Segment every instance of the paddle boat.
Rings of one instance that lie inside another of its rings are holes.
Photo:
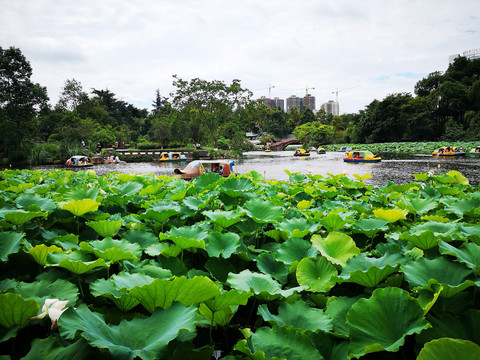
[[[82,155],[75,155],[70,158],[66,161],[65,166],[68,168],[82,168],[91,167],[94,165],[93,164],[90,158],[86,156]]]
[[[466,154],[465,149],[464,151],[463,147],[444,146],[437,149],[432,152],[432,156],[465,156]]]
[[[480,156],[480,146],[476,146],[478,147],[472,148],[469,152],[469,154],[475,156]]]
[[[346,151],[346,155],[344,159],[343,160],[344,162],[363,163],[380,162],[382,158],[378,156],[367,150],[353,150],[351,151]]]
[[[310,156],[310,152],[309,151],[302,148],[297,149],[294,153],[294,156]]]
[[[354,150],[350,147],[348,147],[342,146],[344,147],[340,147],[338,151],[339,152],[344,152],[350,151]]]
[[[187,160],[185,155],[184,155],[179,152],[163,152],[160,157],[158,161],[163,162],[186,161]]]
[[[188,164],[183,170],[177,169],[173,170],[176,177],[184,179],[188,181],[201,175],[205,173],[211,173],[209,172],[217,173],[223,177],[227,177],[232,174],[236,174],[234,168],[235,163],[234,161],[216,160],[194,160]]]
[[[326,154],[326,150],[322,147],[319,147],[317,150],[317,154]]]

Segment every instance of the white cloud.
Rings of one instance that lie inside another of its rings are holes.
[[[340,112],[357,112],[374,100],[398,92],[413,92],[415,83],[430,72],[447,70],[449,55],[480,47],[479,24],[480,8],[470,1],[425,0],[420,2],[411,0],[376,1],[330,0],[316,3],[307,0],[266,2],[240,0],[235,2],[215,0],[177,0],[102,1],[80,0],[75,2],[44,0],[0,0],[0,43],[2,47],[19,47],[33,66],[34,80],[47,87],[51,99],[54,104],[66,79],[76,78],[86,89],[109,89],[119,97],[140,107],[150,107],[157,87],[164,96],[172,91],[172,73],[186,80],[194,77],[229,82],[235,78],[240,79],[244,87],[255,90],[255,96],[268,95],[268,86],[273,84],[272,95],[285,98],[292,94],[303,95],[308,86],[319,107],[322,102],[335,98],[334,90],[339,89]]]

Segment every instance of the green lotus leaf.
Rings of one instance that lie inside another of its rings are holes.
[[[375,287],[389,275],[397,271],[397,269],[402,258],[400,254],[390,254],[388,253],[379,258],[368,257],[365,253],[356,255],[349,259],[338,278],[339,283],[346,282],[353,282],[366,287]]]
[[[97,259],[92,261],[88,256],[79,252],[73,252],[68,254],[60,253],[49,253],[47,256],[47,262],[46,266],[61,267],[66,269],[77,275],[81,275],[100,268],[107,268],[107,264],[106,264],[104,259]]]
[[[260,299],[267,300],[272,300],[281,297],[287,298],[296,292],[301,291],[305,288],[303,287],[291,288],[287,290],[282,290],[280,284],[269,275],[250,271],[247,269],[237,274],[229,273],[227,281],[232,288],[243,291],[251,292],[258,296]]]
[[[427,250],[435,247],[439,244],[440,240],[431,230],[427,230],[420,233],[413,233],[405,232],[400,235],[399,238],[400,239],[409,241],[417,247],[423,250]]]
[[[431,211],[432,210],[438,207],[438,203],[437,200],[428,198],[425,199],[421,198],[414,198],[404,202],[409,205],[410,205],[409,209],[410,211],[420,215],[424,215]]]
[[[337,269],[324,257],[320,257],[316,259],[310,258],[303,258],[298,265],[296,271],[296,277],[299,285],[305,286],[309,290],[315,292],[328,292],[336,283],[334,276],[337,275]]]
[[[222,211],[219,210],[215,211],[204,211],[203,214],[204,215],[210,219],[214,223],[220,226],[225,229],[226,228],[235,224],[241,221],[241,216],[235,211]]]
[[[460,240],[464,240],[465,238],[472,241],[478,245],[480,245],[480,225],[472,225],[470,226],[466,225],[459,225],[458,229],[461,231],[461,235],[459,239]]]
[[[139,195],[142,196],[149,195],[153,195],[158,196],[162,191],[164,187],[164,184],[159,182],[159,183],[154,184],[145,186],[140,190]]]
[[[41,265],[45,265],[47,261],[47,255],[50,253],[58,252],[62,252],[64,251],[60,248],[54,245],[50,246],[48,246],[44,244],[39,244],[41,245],[37,245],[34,247],[30,248],[28,252],[34,259],[37,263]]]
[[[384,288],[375,290],[370,299],[361,299],[356,302],[347,313],[347,325],[349,330],[350,340],[349,352],[351,356],[358,358],[366,354],[385,350],[391,352],[396,352],[404,344],[406,336],[421,332],[430,326],[423,316],[423,311],[415,299],[411,297],[407,292],[399,288]]]
[[[144,250],[150,246],[154,244],[158,244],[159,240],[155,234],[150,231],[145,230],[141,229],[135,229],[129,231],[122,234],[122,240],[126,240],[133,244],[137,244]]]
[[[210,173],[205,173],[194,179],[192,183],[194,184],[195,188],[196,188],[203,191],[212,189],[217,185],[219,180],[223,178],[217,173],[213,172],[208,172]]]
[[[53,211],[58,207],[52,199],[36,196],[32,194],[26,194],[17,198],[15,201],[16,204],[21,207],[27,209],[33,205],[37,207],[43,211]]]
[[[346,322],[346,318],[347,314],[351,307],[361,296],[357,296],[355,297],[338,297],[330,298],[325,309],[325,313],[328,317],[332,319],[333,333],[334,335],[339,337],[348,338],[349,332]]]
[[[330,232],[336,231],[342,228],[346,223],[346,221],[340,216],[337,213],[331,212],[326,216],[324,217],[319,222]]]
[[[210,257],[220,257],[229,258],[239,248],[241,244],[239,235],[232,233],[224,233],[224,234],[214,231],[205,238],[205,242],[206,244],[205,248]]]
[[[8,255],[13,254],[18,252],[20,248],[22,240],[24,239],[25,233],[7,232],[0,232],[0,261],[8,261]]]
[[[369,237],[373,237],[377,233],[381,231],[388,231],[388,226],[387,226],[389,222],[386,220],[371,218],[363,218],[355,221],[353,225],[353,229],[358,232],[366,235]]]
[[[119,325],[108,325],[102,315],[90,311],[84,303],[75,310],[69,308],[62,316],[58,324],[61,335],[68,339],[73,339],[77,332],[92,346],[108,350],[114,359],[132,359],[138,357],[145,360],[158,359],[169,343],[181,335],[184,339],[187,331],[193,338],[196,324],[196,308],[182,305],[177,303],[168,309],[158,309],[148,318],[136,318],[130,321],[122,320]]]
[[[204,209],[209,206],[209,204],[212,199],[210,197],[206,199],[203,197],[196,197],[190,196],[184,198],[183,203],[187,208],[195,212],[200,209]]]
[[[276,360],[284,359],[293,360],[323,360],[323,356],[319,353],[310,337],[290,328],[280,327],[269,328],[264,327],[256,330],[256,332],[251,334],[248,340],[241,340],[235,346],[235,350],[242,352],[247,355],[250,359],[259,360],[265,360],[269,359]]]
[[[307,178],[304,174],[298,173],[294,173],[292,174],[290,173],[285,170],[285,171],[289,176],[289,181],[292,183],[296,184],[297,183],[301,183],[308,179]]]
[[[94,296],[102,296],[107,298],[114,302],[117,307],[122,311],[129,311],[140,303],[137,298],[134,297],[129,294],[126,289],[122,288],[118,289],[113,281],[108,281],[111,279],[99,279],[90,285],[91,293]]]
[[[122,184],[122,185],[118,186],[112,186],[112,190],[123,197],[129,197],[134,195],[138,193],[143,187],[143,185],[137,182],[133,181]]]
[[[226,326],[233,317],[239,305],[246,305],[252,293],[247,292],[241,292],[234,290],[230,290],[221,293],[214,298],[206,301],[199,306],[199,313],[204,316],[209,321],[221,326]]]
[[[288,234],[285,239],[286,240],[291,237],[302,238],[307,235],[314,232],[319,228],[318,224],[312,223],[306,219],[302,217],[302,218],[285,219],[277,224],[277,229],[284,231]]]
[[[20,294],[5,293],[0,295],[0,325],[7,329],[13,326],[23,327],[27,324],[30,318],[36,316],[40,308],[40,307],[34,299],[25,300]]]
[[[105,237],[113,237],[117,234],[120,229],[122,225],[122,221],[120,220],[116,221],[106,220],[101,220],[99,221],[91,221],[86,224],[88,226],[94,229],[100,236]]]
[[[220,293],[219,289],[215,283],[207,277],[200,276],[196,276],[192,279],[188,279],[184,277],[176,277],[172,280],[162,279],[155,279],[152,283],[131,289],[130,294],[138,299],[143,306],[151,313],[158,307],[166,309],[170,307],[174,301],[179,302],[186,306],[199,303],[215,297]]]
[[[428,180],[429,177],[427,173],[421,173],[419,174],[413,174],[414,177],[416,181],[424,181],[424,182]]]
[[[174,202],[170,201],[165,201],[158,204],[158,203],[153,207],[149,208],[146,213],[141,216],[142,219],[149,219],[154,220],[158,222],[163,223],[173,216],[177,215],[181,213],[181,209],[179,205]]]
[[[220,185],[219,190],[224,193],[231,197],[236,198],[242,196],[246,192],[251,191],[254,187],[254,183],[250,179],[243,177],[229,177]]]
[[[373,176],[369,174],[365,174],[361,176],[357,174],[353,174],[354,177],[359,181],[364,182],[366,180],[371,178]]]
[[[450,176],[450,177],[454,178],[457,183],[463,185],[468,185],[469,183],[468,179],[462,175],[459,171],[454,170],[446,173],[446,175]]]
[[[448,198],[444,198],[440,200],[444,204],[446,213],[453,213],[460,217],[461,217],[467,212],[480,207],[480,198],[464,198],[450,197]]]
[[[372,211],[377,219],[385,220],[391,223],[395,222],[399,220],[403,220],[406,219],[406,211],[404,210],[392,209],[376,209]]]
[[[258,199],[253,199],[246,202],[243,207],[247,215],[252,218],[255,222],[260,223],[277,223],[283,220],[284,214],[284,209],[275,205],[272,201],[265,201]]]
[[[9,211],[4,214],[4,219],[10,223],[16,225],[21,225],[35,218],[42,217],[46,217],[48,213],[41,212],[25,211],[20,209],[18,210],[13,210]]]
[[[125,240],[116,240],[109,237],[102,240],[97,240],[89,242],[80,242],[80,248],[85,251],[93,253],[97,257],[113,263],[123,260],[132,260],[139,259],[142,253],[141,247],[137,244],[133,244]]]
[[[335,232],[330,232],[328,236],[324,239],[319,235],[312,235],[311,241],[314,247],[319,250],[319,252],[331,262],[338,265],[345,266],[348,259],[361,252],[359,248],[357,248],[355,243],[351,237],[343,233]]]
[[[464,265],[451,261],[444,257],[440,257],[433,260],[422,258],[402,266],[406,279],[412,289],[433,289],[432,284],[438,284],[442,286],[443,290],[440,294],[441,297],[446,298],[452,297],[470,286],[480,286],[480,281],[474,275],[471,270],[467,269]]]
[[[290,265],[300,261],[306,257],[314,257],[319,253],[312,245],[309,241],[303,239],[297,238],[291,238],[283,243],[278,251],[277,250],[276,260],[284,262],[286,264]]]
[[[258,256],[256,260],[257,264],[257,268],[262,272],[266,274],[270,275],[284,285],[287,281],[287,277],[289,273],[288,265],[283,262],[276,260],[273,254],[269,253],[263,253]]]
[[[74,215],[77,216],[81,216],[85,214],[85,213],[97,211],[100,204],[100,203],[88,198],[80,200],[72,200],[69,202],[63,205],[61,208],[68,211]]]
[[[96,199],[100,190],[100,189],[99,185],[95,185],[91,187],[90,188],[85,185],[81,186],[78,186],[74,188],[71,189],[63,195],[63,200],[65,201],[78,200],[86,199],[86,198],[94,200]]]
[[[323,310],[311,308],[305,303],[301,301],[297,301],[292,303],[282,303],[278,309],[278,315],[272,315],[266,304],[259,305],[258,314],[263,317],[264,321],[268,321],[271,325],[286,326],[291,326],[298,330],[305,330],[315,332],[319,330],[327,332],[331,330],[333,326],[331,318],[324,314]]]
[[[82,360],[94,359],[96,355],[98,355],[92,347],[82,338],[81,338],[72,344],[65,347],[65,346],[60,343],[56,337],[48,337],[44,339],[37,338],[32,341],[30,350],[26,356],[21,359],[24,360],[50,359],[61,360],[71,359]]]
[[[221,326],[227,326],[233,318],[236,313],[238,309],[238,306],[234,305],[220,310],[213,313],[205,304],[206,303],[201,303],[198,309],[199,314],[205,317],[205,318],[209,323],[214,324]]]
[[[178,228],[174,227],[167,232],[159,235],[160,240],[171,240],[178,246],[182,249],[194,248],[198,248],[205,249],[205,243],[204,239],[208,236],[208,233],[201,224],[196,224],[192,226],[186,226]]]
[[[454,223],[441,223],[432,221],[428,221],[428,222],[412,226],[409,231],[410,234],[419,235],[428,230],[432,231],[436,237],[441,237],[445,239],[451,238],[454,234],[458,232],[458,226]]]
[[[78,299],[78,290],[77,286],[66,280],[60,279],[53,281],[45,279],[41,279],[37,278],[33,283],[19,282],[12,288],[8,291],[21,295],[25,299],[34,299],[40,307],[44,305],[46,298],[55,298],[69,301],[69,306],[74,306]]]
[[[446,255],[446,254],[455,256],[459,262],[463,263],[469,268],[475,270],[476,275],[480,274],[479,273],[480,265],[480,246],[476,244],[472,243],[464,243],[459,249],[445,242],[440,241],[439,249],[441,254]]]
[[[452,338],[441,338],[439,339],[433,340],[424,345],[417,358],[417,360],[440,360],[438,359],[446,360],[469,359],[480,359],[480,346],[471,341]]]

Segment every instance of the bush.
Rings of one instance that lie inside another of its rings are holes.
[[[28,161],[30,165],[39,165],[44,163],[47,158],[55,159],[59,159],[61,155],[59,144],[55,143],[38,143],[33,146],[30,150],[28,157]]]

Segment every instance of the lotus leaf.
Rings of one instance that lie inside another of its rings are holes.
[[[193,336],[195,331],[196,319],[196,308],[182,305],[178,303],[166,310],[158,309],[149,317],[144,319],[137,318],[130,321],[122,320],[118,326],[107,325],[102,315],[90,311],[85,304],[80,305],[76,310],[70,309],[65,312],[59,322],[59,329],[61,334],[68,339],[73,339],[78,330],[82,337],[86,339],[89,344],[95,347],[107,349],[113,358],[124,359],[133,359],[137,357],[146,360],[157,359],[171,341],[181,335],[185,338],[185,332],[189,332]]]
[[[276,260],[274,255],[269,253],[263,253],[258,256],[256,260],[257,264],[257,268],[262,272],[266,274],[270,275],[284,285],[287,281],[287,277],[289,272],[288,266],[283,262]]]
[[[117,262],[121,260],[132,260],[140,258],[142,252],[140,246],[137,244],[133,244],[125,240],[117,240],[110,238],[106,238],[102,240],[91,241],[90,243],[82,242],[80,244],[80,248],[85,251],[93,253],[97,257],[113,263]]]
[[[260,223],[277,223],[283,220],[283,216],[284,209],[275,205],[272,201],[263,201],[259,199],[253,199],[248,201],[244,205],[244,209],[247,215],[252,218],[255,222]]]
[[[17,225],[22,225],[35,218],[42,217],[46,217],[48,213],[40,212],[26,211],[19,209],[21,210],[13,210],[9,211],[4,214],[4,219],[12,224]]]
[[[338,277],[339,282],[353,282],[366,287],[375,287],[389,275],[395,272],[399,266],[399,264],[402,260],[402,256],[399,254],[387,254],[379,258],[368,257],[365,253],[362,253],[354,256],[348,260],[346,265],[342,270],[341,274]]]
[[[222,227],[222,228],[226,228],[231,226],[241,221],[241,216],[235,211],[222,211],[219,210],[215,211],[204,211],[203,214],[204,215],[210,219],[214,223]]]
[[[478,245],[480,245],[480,225],[475,225],[469,226],[461,225],[457,228],[462,231],[461,232],[460,240],[464,240],[466,236],[466,238],[474,242]]]
[[[450,171],[446,173],[449,176],[455,179],[457,183],[461,184],[462,185],[468,185],[469,183],[468,179],[465,177],[459,172],[455,170],[454,171]]]
[[[343,233],[335,232],[330,232],[328,236],[324,239],[319,235],[312,235],[311,241],[314,247],[319,250],[319,252],[331,262],[338,265],[345,266],[348,259],[362,252],[356,247],[355,243],[351,237]]]
[[[294,360],[322,360],[323,356],[319,353],[310,337],[292,329],[281,327],[268,328],[264,327],[251,334],[248,340],[241,340],[236,344],[235,349],[242,352],[252,359],[257,360],[264,360],[268,359],[277,360],[283,359]]]
[[[253,189],[255,184],[249,179],[245,177],[229,177],[220,185],[219,190],[224,193],[233,198],[236,198],[241,196],[245,193]]]
[[[445,210],[449,213],[453,213],[459,217],[461,217],[467,212],[480,207],[480,199],[476,198],[460,198],[453,197],[449,198],[445,198],[440,200],[445,206]]]
[[[477,276],[479,274],[480,264],[480,246],[476,244],[472,243],[464,243],[459,249],[445,242],[441,241],[439,248],[441,254],[446,254],[455,256],[459,262],[463,263],[469,268],[474,270]]]
[[[40,308],[36,301],[32,299],[26,300],[19,294],[8,293],[0,294],[0,325],[7,329],[13,326],[23,327],[27,324],[30,318],[36,316]]]
[[[381,231],[385,232],[388,230],[388,226],[387,226],[389,222],[386,220],[371,218],[364,218],[354,222],[353,229],[357,232],[362,233],[370,237],[374,237],[377,233]]]
[[[64,201],[79,200],[86,199],[86,198],[94,200],[96,199],[100,190],[100,189],[99,185],[95,185],[91,187],[84,186],[78,187],[78,186],[68,190],[63,196]]]
[[[227,326],[233,318],[238,309],[238,306],[233,305],[215,312],[213,312],[204,304],[206,303],[201,303],[198,310],[199,314],[203,316],[207,321],[211,323],[211,325],[215,324],[221,326]]]
[[[269,310],[266,304],[259,305],[258,313],[263,317],[264,321],[268,321],[271,325],[286,326],[291,326],[296,329],[301,331],[304,330],[315,332],[319,330],[327,332],[331,330],[333,326],[331,318],[325,315],[323,311],[319,309],[311,308],[305,303],[301,301],[297,301],[292,303],[282,303],[278,309],[278,315],[273,315]]]
[[[439,284],[443,286],[443,290],[440,294],[441,297],[447,298],[455,295],[467,288],[474,285],[479,286],[480,282],[474,275],[471,270],[467,269],[464,265],[451,261],[444,257],[440,257],[433,260],[422,258],[402,266],[406,279],[409,283],[412,289],[432,289],[432,284]]]
[[[413,212],[420,215],[424,215],[431,211],[432,210],[438,207],[438,202],[434,199],[426,198],[428,199],[418,198],[414,198],[407,200],[405,203],[409,205],[408,209],[412,212]]]
[[[377,219],[386,220],[391,223],[395,222],[399,220],[406,219],[406,213],[408,213],[404,210],[390,209],[376,209],[372,211]]]
[[[12,254],[17,253],[20,248],[22,240],[24,239],[25,233],[7,232],[0,232],[0,261],[8,261],[8,255]]]
[[[337,297],[329,298],[325,312],[328,317],[332,319],[333,334],[339,337],[348,338],[349,332],[346,322],[346,318],[347,314],[351,307],[357,300],[361,298],[359,295],[355,297]]]
[[[306,240],[298,238],[291,238],[283,243],[278,251],[277,250],[276,260],[284,262],[286,264],[290,265],[300,261],[306,257],[315,257],[319,252]]]
[[[163,223],[173,216],[177,215],[182,211],[179,205],[171,201],[165,201],[159,204],[157,203],[152,207],[147,210],[146,213],[141,216],[141,218],[154,220],[158,222]]]
[[[423,250],[427,250],[435,247],[439,244],[440,240],[431,230],[427,230],[420,233],[413,233],[405,232],[399,236],[399,239],[406,240],[410,242],[417,247]]]
[[[432,231],[436,237],[441,237],[445,239],[451,238],[454,234],[458,232],[458,226],[454,223],[442,223],[430,221],[422,224],[412,226],[409,231],[410,234],[419,235],[428,230]]]
[[[129,231],[122,234],[122,239],[126,240],[133,244],[137,244],[144,250],[150,246],[154,244],[158,244],[159,240],[157,236],[156,236],[152,232],[140,229],[134,229]]]
[[[94,229],[100,236],[105,237],[113,237],[117,234],[120,229],[122,225],[122,221],[101,220],[99,221],[91,221],[87,223],[87,227],[88,226]]]
[[[138,193],[143,187],[143,185],[137,182],[131,181],[132,182],[128,182],[116,187],[114,186],[113,185],[112,190],[119,194],[123,197],[129,197],[134,195]]]
[[[170,307],[174,301],[180,302],[186,306],[199,303],[215,297],[220,293],[219,289],[212,280],[206,277],[201,277],[197,276],[192,279],[188,279],[184,277],[176,277],[172,280],[162,279],[156,279],[149,284],[134,287],[130,292],[131,295],[137,298],[144,307],[151,313],[158,307],[166,309]]]
[[[440,359],[445,360],[470,359],[480,359],[480,346],[470,341],[451,338],[440,338],[442,339],[433,340],[425,345],[420,352],[416,360],[436,360]]]
[[[50,253],[58,252],[62,252],[64,251],[60,248],[54,245],[50,246],[48,246],[44,244],[39,244],[34,247],[30,248],[28,252],[34,259],[37,263],[41,265],[45,265],[47,261],[47,255]]]
[[[194,248],[198,248],[205,249],[205,243],[204,239],[208,236],[208,233],[201,224],[196,224],[192,226],[186,226],[178,228],[172,228],[167,232],[163,234],[159,234],[160,240],[171,240],[178,246],[182,249]]]
[[[74,215],[77,216],[81,216],[88,212],[92,212],[97,211],[100,204],[100,203],[88,198],[80,200],[72,200],[60,207],[63,209],[68,211]]]
[[[205,245],[206,250],[211,257],[220,257],[229,258],[237,249],[240,245],[240,238],[238,234],[232,233],[224,233],[224,234],[214,231],[205,238],[206,246]]]
[[[101,268],[106,268],[107,266],[104,259],[100,259],[92,260],[88,257],[79,252],[74,252],[69,254],[49,253],[47,256],[47,262],[46,266],[50,266],[61,267],[66,269],[77,275],[84,274],[96,269]]]
[[[30,351],[22,360],[32,360],[45,359],[66,360],[70,359],[81,360],[86,360],[93,359],[99,355],[95,353],[93,348],[89,346],[87,342],[82,338],[81,338],[72,344],[66,347],[60,343],[56,337],[47,337],[49,338],[42,339],[38,338],[32,341],[32,345]]]
[[[212,189],[216,186],[218,182],[218,181],[223,178],[217,173],[213,172],[208,172],[210,173],[205,173],[201,175],[193,180],[194,187],[202,191],[204,191]]]
[[[128,294],[127,290],[123,288],[117,288],[114,282],[109,279],[99,279],[90,285],[91,292],[93,296],[103,296],[113,301],[120,310],[125,312],[130,310],[139,304],[139,301],[134,297]]]
[[[305,258],[300,261],[296,270],[296,277],[299,284],[314,292],[328,292],[336,283],[334,276],[338,274],[336,268],[324,257],[320,257],[316,259],[310,258]]]
[[[277,228],[283,231],[286,231],[288,235],[286,236],[285,240],[291,237],[302,238],[310,233],[315,232],[318,228],[318,224],[312,223],[303,217],[299,218],[285,219],[277,224]]]
[[[241,292],[234,290],[229,290],[231,291],[219,293],[214,299],[208,300],[201,304],[199,308],[199,313],[204,316],[210,321],[222,326],[227,325],[230,321],[235,313],[239,305],[246,305],[248,300],[251,296],[251,292]]]
[[[15,200],[15,203],[22,208],[29,209],[32,205],[37,207],[43,211],[54,211],[57,207],[55,203],[52,199],[41,197],[36,196],[32,194],[26,194],[19,197]]]
[[[330,212],[327,216],[323,217],[320,221],[321,224],[330,232],[336,231],[341,229],[346,223],[346,222],[341,216],[336,213],[332,212]]]
[[[349,330],[350,340],[350,344],[349,348],[350,356],[359,357],[369,353],[387,350],[385,351],[396,352],[404,344],[406,336],[421,332],[430,326],[423,316],[423,311],[415,299],[411,297],[407,292],[399,288],[375,289],[370,299],[361,299],[356,302],[347,313],[347,325]]]
[[[282,290],[280,284],[273,279],[270,275],[253,272],[247,269],[238,274],[230,273],[228,276],[227,282],[235,289],[243,291],[252,292],[264,300],[272,300],[279,297],[284,297],[286,298],[290,296],[295,292],[302,291],[304,287],[291,288],[287,290]]]

